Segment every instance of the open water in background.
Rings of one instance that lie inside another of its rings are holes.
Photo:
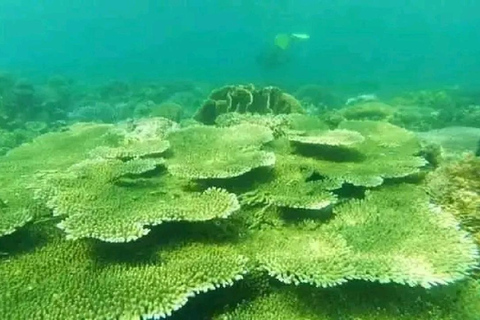
[[[32,78],[60,74],[93,82],[115,78],[125,80],[161,80],[184,79],[214,83],[256,82],[283,85],[299,85],[303,83],[387,85],[427,87],[441,85],[451,86],[460,85],[474,86],[480,84],[480,0],[406,0],[402,1],[354,0],[318,1],[308,0],[229,0],[177,0],[173,1],[147,0],[1,0],[0,5],[0,70],[19,73]],[[274,36],[282,32],[300,32],[309,34],[311,39],[291,49],[291,62],[279,68],[267,71],[255,62],[255,57],[272,43]]]

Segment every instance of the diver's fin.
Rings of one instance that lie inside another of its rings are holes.
[[[275,41],[274,39],[275,46],[283,50],[285,50],[289,48],[293,40],[294,41],[302,41],[310,39],[310,35],[303,33],[280,33],[275,36]]]
[[[283,33],[275,35],[275,39],[274,42],[276,46],[283,50],[287,50],[291,43],[291,41],[292,39],[290,34]]]

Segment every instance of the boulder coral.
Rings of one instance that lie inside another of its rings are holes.
[[[222,114],[233,112],[241,113],[276,114],[303,113],[301,103],[297,100],[293,96],[283,92],[278,87],[272,87],[256,88],[252,85],[230,85],[214,90],[205,102],[193,117],[198,121],[209,125],[214,124],[217,117]]]

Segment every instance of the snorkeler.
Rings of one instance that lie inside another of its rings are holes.
[[[300,41],[308,40],[311,37],[307,34],[297,33],[282,33],[276,35],[274,39],[273,45],[269,46],[266,50],[262,52],[258,55],[256,60],[258,64],[267,69],[274,69],[284,65],[291,60],[291,55],[289,50],[294,43]]]

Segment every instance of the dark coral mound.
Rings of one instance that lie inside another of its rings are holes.
[[[241,113],[276,114],[302,113],[303,109],[299,101],[292,96],[283,92],[278,87],[266,87],[258,89],[251,85],[230,85],[214,90],[210,95],[203,105],[197,112],[195,116],[196,120],[205,124],[214,124],[217,117],[222,114],[234,112]]]

